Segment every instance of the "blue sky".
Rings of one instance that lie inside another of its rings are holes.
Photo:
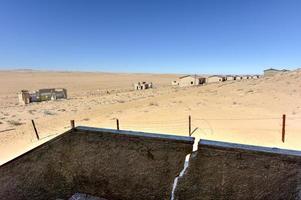
[[[296,0],[181,0],[56,0],[0,0],[0,69],[27,68],[38,69],[88,71],[134,72],[179,73],[259,73],[266,67],[280,67],[295,68],[301,66],[301,1]]]

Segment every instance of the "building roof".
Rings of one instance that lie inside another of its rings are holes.
[[[278,70],[280,69],[270,68],[269,69],[265,69],[264,72],[267,71],[274,71],[281,72],[285,72],[290,71],[286,69]]]
[[[224,78],[226,76],[218,75],[212,75],[207,78],[216,77]]]
[[[206,78],[198,75],[186,75],[184,76],[179,77],[179,79],[182,79],[187,77],[198,78]]]

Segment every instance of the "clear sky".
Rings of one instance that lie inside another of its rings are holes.
[[[260,73],[265,67],[279,67],[296,68],[301,66],[301,0],[181,0],[47,0],[0,0],[0,69],[27,68],[38,69],[86,71],[139,72],[178,73]]]

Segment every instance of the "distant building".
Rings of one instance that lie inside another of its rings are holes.
[[[205,83],[206,82],[206,78],[205,77],[201,77],[196,75],[188,75],[180,77],[179,78],[179,79],[175,81],[172,82],[172,85],[177,85],[181,87],[192,86],[201,85]]]
[[[231,81],[236,79],[236,76],[230,75],[226,75],[225,79],[226,77],[226,81]]]
[[[146,83],[148,82],[138,82],[134,84],[134,90],[143,90],[151,88],[153,88],[153,86],[152,82]]]
[[[28,104],[32,102],[38,102],[51,100],[62,99],[66,99],[67,97],[67,90],[63,88],[51,88],[49,89],[40,89],[35,91],[21,90],[22,91],[18,93],[19,103],[24,104]]]
[[[221,82],[226,81],[226,77],[218,75],[214,75],[207,77],[206,82],[206,83],[210,83]]]
[[[237,74],[234,78],[234,80],[242,80],[244,78],[242,76],[238,75]]]
[[[243,80],[247,79],[251,79],[253,77],[250,75],[243,75],[242,78]]]
[[[258,75],[252,75],[252,79],[257,79],[261,77]]]
[[[284,72],[288,72],[289,70],[284,69],[280,70],[272,68],[271,68],[264,70],[264,76],[270,76],[274,75],[278,73]]]

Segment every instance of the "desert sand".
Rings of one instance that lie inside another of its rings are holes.
[[[170,82],[180,76],[172,74],[129,74],[70,72],[5,71],[0,72],[0,164],[5,162],[62,133],[70,128],[70,120],[75,120],[76,125],[110,128],[116,128],[116,121],[118,117],[121,130],[132,130],[188,136],[188,116],[191,115],[193,136],[197,138],[256,145],[301,150],[301,70],[278,74],[272,77],[265,77],[257,79],[234,81],[229,81],[201,86],[180,88],[171,86]],[[62,87],[68,89],[68,99],[28,104],[30,105],[18,105],[17,92],[23,89],[32,89]],[[133,91],[132,84],[138,81],[150,81],[154,83],[155,88],[143,91]],[[287,115],[286,137],[284,144],[281,140],[282,120],[282,113]],[[37,141],[31,122],[34,119],[41,139]]]

